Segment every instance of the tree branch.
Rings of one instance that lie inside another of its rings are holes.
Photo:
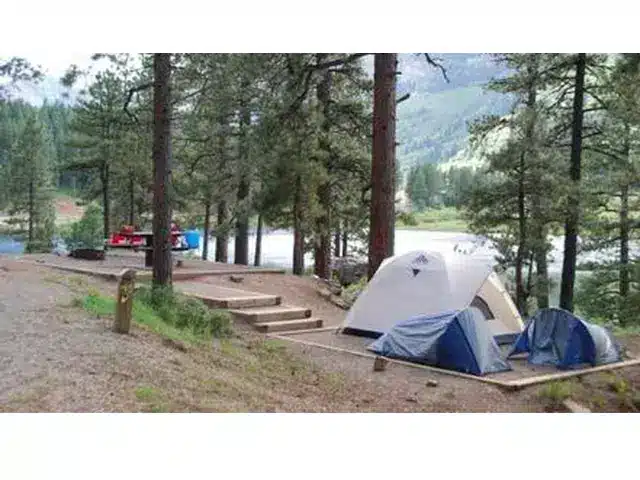
[[[427,53],[423,53],[424,56],[428,64],[440,70],[443,76],[443,77],[447,83],[450,83],[445,67],[440,63],[438,59],[434,59]]]
[[[370,55],[369,53],[360,53],[356,54],[352,54],[342,59],[338,59],[317,64],[309,66],[310,69],[315,70],[321,70],[337,66],[345,65],[365,56]]]
[[[134,93],[142,91],[152,87],[154,82],[149,82],[129,89],[128,93],[123,109],[125,113],[137,123],[139,122],[136,116],[127,109],[132,99]]]
[[[399,104],[404,101],[409,99],[410,97],[410,93],[406,93],[406,94],[402,96],[398,99],[397,98],[396,104]]]

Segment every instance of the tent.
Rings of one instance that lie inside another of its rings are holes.
[[[376,338],[390,330],[397,322],[422,315],[434,315],[450,311],[459,311],[471,306],[477,307],[482,313],[498,343],[512,343],[524,327],[523,323],[514,304],[499,278],[494,272],[490,263],[461,253],[452,252],[447,258],[438,252],[415,251],[386,259],[355,302],[347,315],[342,328],[343,333],[368,336]]]
[[[476,375],[481,375],[510,370],[480,310],[474,307],[470,307],[461,311],[444,312],[436,315],[425,315],[412,318],[398,323],[367,348],[382,356],[407,360]]]
[[[570,368],[585,364],[598,365],[616,362],[621,360],[620,351],[613,337],[602,327],[588,323],[569,312],[558,308],[547,308],[537,312],[517,339],[508,357],[522,353],[528,353],[528,362],[536,365],[553,365],[559,368]]]

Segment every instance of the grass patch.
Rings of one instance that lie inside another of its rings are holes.
[[[552,382],[544,386],[538,393],[539,398],[547,401],[550,407],[556,409],[560,407],[563,401],[569,398],[574,392],[574,386],[571,382],[555,381],[557,382]]]
[[[147,408],[147,411],[151,413],[163,413],[168,411],[167,407],[163,401],[163,397],[160,391],[152,387],[146,386],[141,386],[135,389],[134,394],[138,400],[145,403]]]
[[[396,225],[397,228],[417,230],[445,231],[454,232],[468,232],[468,223],[464,220],[460,211],[453,207],[431,208],[421,212],[416,212],[400,216]]]
[[[142,386],[135,389],[135,395],[138,400],[148,402],[156,399],[160,396],[158,391],[152,387]]]
[[[154,292],[143,286],[136,294],[133,305],[132,315],[135,322],[162,336],[173,340],[191,343],[198,343],[209,340],[214,337],[228,337],[231,333],[231,322],[230,315],[225,310],[211,310],[200,300],[177,294],[168,294],[164,292]],[[99,317],[107,317],[115,314],[116,304],[116,299],[102,295],[98,291],[92,290],[84,298],[76,297],[72,302],[72,306],[78,306]]]

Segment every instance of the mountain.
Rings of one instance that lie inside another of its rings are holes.
[[[397,151],[398,161],[404,171],[412,166],[427,163],[444,163],[453,158],[466,148],[468,133],[467,126],[470,121],[489,114],[505,115],[509,110],[512,102],[509,96],[497,93],[484,91],[483,87],[489,80],[503,76],[507,73],[506,68],[497,64],[486,54],[462,54],[430,54],[433,58],[437,58],[446,70],[450,82],[446,82],[440,70],[428,64],[423,55],[411,54],[400,54],[399,59],[398,98],[409,92],[411,97],[398,105],[397,138],[400,144]]]

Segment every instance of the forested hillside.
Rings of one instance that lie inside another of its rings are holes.
[[[501,93],[484,91],[483,86],[493,78],[505,76],[507,69],[504,65],[494,62],[491,56],[479,54],[434,54],[446,70],[447,82],[440,71],[429,66],[422,55],[401,54],[398,68],[402,73],[398,80],[398,96],[410,92],[410,98],[398,105],[398,159],[406,172],[412,166],[428,163],[438,163],[447,161],[467,145],[468,133],[468,123],[483,116],[495,114],[501,115],[507,113],[513,100],[510,96]]]

